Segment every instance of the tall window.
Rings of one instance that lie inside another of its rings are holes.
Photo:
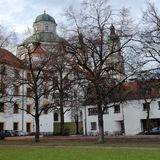
[[[30,97],[32,96],[32,92],[31,88],[27,88],[27,96]]]
[[[54,121],[58,121],[58,113],[54,113]]]
[[[4,122],[0,122],[0,131],[3,130],[4,130]]]
[[[15,97],[17,95],[19,95],[19,86],[15,85],[14,86],[14,93]]]
[[[18,130],[18,122],[14,122],[13,125],[13,130]]]
[[[150,107],[150,103],[146,102],[147,103],[143,103],[143,111],[147,111]]]
[[[19,77],[19,70],[15,69],[14,73],[15,72],[14,74],[16,79],[20,78]]]
[[[27,72],[27,79],[28,81],[31,80],[31,73],[29,72]]]
[[[14,102],[14,106],[13,113],[17,114],[19,111],[19,105],[15,103]]]
[[[160,111],[160,101],[158,101],[158,108]]]
[[[6,87],[4,83],[5,82],[1,82],[0,87],[0,92],[2,95],[6,94]]]
[[[109,114],[109,108],[107,107],[102,108],[104,109],[104,114]]]
[[[120,105],[114,105],[114,113],[120,113]]]
[[[27,122],[26,125],[26,130],[29,134],[31,131],[31,122]]]
[[[45,25],[45,31],[49,31],[49,26],[47,25]]]
[[[97,126],[96,122],[91,122],[91,130],[97,130]]]
[[[4,103],[2,102],[0,102],[0,112],[4,112]]]
[[[88,115],[97,115],[97,108],[88,108]]]
[[[31,105],[27,105],[26,107],[27,113],[26,111],[27,114],[31,113]]]

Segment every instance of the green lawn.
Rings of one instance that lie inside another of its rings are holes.
[[[68,148],[62,148],[42,147],[14,147],[10,147],[4,146],[6,147],[0,147],[0,160],[159,160],[160,158],[160,151],[156,151],[138,150],[116,150],[96,149],[88,149]]]
[[[0,145],[4,145],[2,146],[8,145],[6,146],[11,145],[33,146],[37,146],[35,145],[42,146],[49,146],[53,147],[58,146],[105,146],[122,147],[160,147],[160,139],[155,140],[153,141],[149,139],[147,139],[144,141],[140,140],[142,139],[132,140],[126,140],[125,138],[120,141],[117,140],[117,141],[113,139],[113,140],[108,139],[107,138],[105,142],[101,144],[97,143],[97,139],[73,139],[69,140],[65,139],[61,139],[57,137],[57,139],[47,138],[42,138],[39,143],[35,143],[34,140],[35,139],[21,140],[0,140]]]

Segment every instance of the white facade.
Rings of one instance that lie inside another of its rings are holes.
[[[103,118],[104,122],[104,130],[105,134],[113,135],[122,133],[123,128],[123,120],[124,122],[124,134],[127,135],[135,135],[139,133],[144,131],[144,129],[142,121],[145,120],[146,120],[147,115],[147,111],[144,110],[143,105],[145,102],[144,100],[129,100],[120,104],[120,112],[115,114],[114,107],[112,107],[108,108],[108,114],[104,114]],[[85,106],[83,110],[83,122],[84,134],[93,135],[97,135],[98,133],[98,116],[96,115],[89,115],[89,108],[94,108],[97,106]],[[160,108],[159,103],[160,99],[155,99],[151,102],[150,107],[150,115],[149,117],[151,120],[160,119]],[[93,127],[91,123],[94,123],[92,122],[96,122],[96,126],[95,128],[91,128]]]

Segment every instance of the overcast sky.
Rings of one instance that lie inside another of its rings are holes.
[[[79,3],[83,0],[0,0],[0,23],[5,25],[10,26],[17,32],[20,33],[24,31],[27,27],[32,27],[32,25],[37,15],[42,14],[45,9],[47,13],[54,17],[58,25],[58,23],[60,23],[63,18],[62,17],[63,10],[69,6],[70,5],[74,5],[72,6],[77,7],[81,4]],[[145,7],[145,0],[110,0],[109,3],[110,4],[115,8],[120,8],[124,6],[130,9],[131,13],[135,18],[140,17],[141,11],[141,9]],[[155,2],[156,6],[160,8],[160,0],[150,0]]]

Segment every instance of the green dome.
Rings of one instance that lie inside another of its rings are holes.
[[[56,23],[53,17],[52,17],[48,14],[46,14],[45,10],[44,13],[40,15],[37,16],[34,23],[36,23],[42,21],[47,21],[52,22],[56,24]]]

